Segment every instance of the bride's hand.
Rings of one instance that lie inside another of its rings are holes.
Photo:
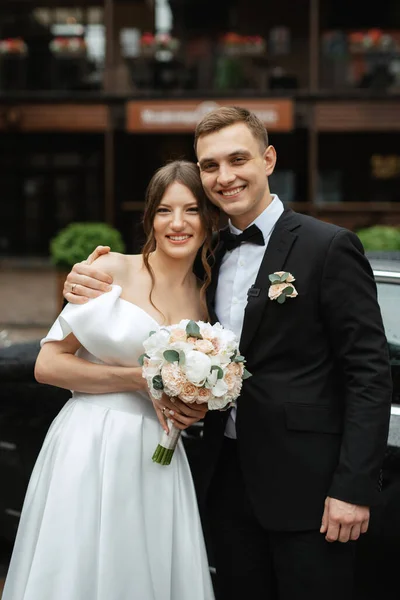
[[[208,410],[208,407],[206,403],[198,404],[197,403],[187,404],[176,398],[172,399],[165,394],[164,393],[160,399],[151,398],[158,418],[161,425],[166,432],[169,433],[167,419],[169,419],[178,429],[183,430],[204,418]]]

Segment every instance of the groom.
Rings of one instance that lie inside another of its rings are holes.
[[[372,273],[357,236],[349,231],[285,209],[277,196],[270,193],[268,180],[276,164],[276,153],[259,118],[241,107],[221,107],[206,115],[195,129],[195,146],[202,183],[209,198],[231,218],[216,248],[212,283],[208,291],[209,313],[240,336],[240,348],[252,377],[245,381],[236,409],[226,412],[210,411],[204,424],[204,479],[201,491],[207,503],[221,600],[263,599],[351,600],[353,587],[355,541],[368,530],[370,507],[379,502],[379,475],[387,440],[391,398],[391,380],[386,341]],[[91,266],[79,265],[69,275],[64,294],[69,301],[80,301],[78,295],[91,295],[100,284],[84,277],[106,279]],[[80,284],[72,295],[70,284]]]

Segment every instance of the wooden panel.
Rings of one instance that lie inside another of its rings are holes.
[[[377,213],[389,212],[400,213],[400,203],[382,202],[340,202],[329,204],[319,205],[318,203],[314,204],[315,210],[321,213],[326,212],[379,212]]]
[[[128,212],[143,211],[145,206],[145,201],[126,201],[121,204],[122,210]],[[292,203],[287,203],[286,207],[291,208],[296,211],[301,213],[305,213],[307,214],[313,210],[313,204],[306,202],[294,202]],[[400,206],[399,209],[400,212]]]
[[[4,106],[0,107],[0,130],[41,131],[62,131],[71,132],[75,131],[96,132],[100,132],[105,131],[108,121],[109,108],[105,105],[99,104],[44,104],[19,104]]]
[[[400,224],[400,203],[382,203],[344,202],[342,203],[321,205],[315,204],[312,214],[320,220],[332,223],[356,231],[361,228],[368,227],[375,225],[394,225],[396,226]]]
[[[292,99],[274,99],[250,100],[242,98],[234,99],[212,100],[189,100],[135,101],[128,102],[126,108],[127,132],[164,132],[168,133],[177,132],[193,132],[198,122],[210,111],[221,106],[236,105],[243,106],[255,112],[264,123],[269,131],[276,131],[285,132],[292,131],[294,127],[294,105]]]
[[[315,122],[317,130],[323,132],[370,131],[400,131],[400,101],[363,101],[343,102],[339,100],[333,102],[323,102],[315,104]]]
[[[143,212],[145,206],[145,202],[141,201],[127,201],[122,203],[121,207],[123,211],[131,212],[135,212],[140,211],[138,212]]]

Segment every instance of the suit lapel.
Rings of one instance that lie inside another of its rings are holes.
[[[218,320],[218,318],[215,312],[215,298],[217,286],[219,272],[223,257],[225,253],[225,248],[223,242],[219,241],[214,251],[214,263],[212,266],[212,273],[211,282],[206,292],[207,305],[211,321],[214,323]]]
[[[255,284],[250,289],[248,295],[248,303],[245,310],[244,319],[240,344],[240,352],[245,355],[250,343],[259,327],[265,308],[270,301],[268,297],[268,291],[270,286],[269,275],[277,271],[284,271],[285,262],[298,235],[293,231],[300,226],[296,213],[289,209],[283,212],[276,224],[271,236],[256,278]]]

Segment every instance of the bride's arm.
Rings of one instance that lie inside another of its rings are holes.
[[[149,393],[146,381],[142,376],[142,367],[124,367],[94,364],[74,355],[81,345],[74,335],[70,334],[64,340],[45,343],[39,353],[36,361],[34,373],[37,382],[83,393],[134,392],[140,390]],[[151,398],[159,421],[164,430],[168,433],[168,426],[162,409],[169,409],[168,416],[179,429],[185,429],[203,418],[207,410],[206,405],[187,405],[177,399],[173,402],[164,395],[160,401]]]
[[[35,377],[38,382],[84,393],[131,392],[141,390],[148,391],[146,380],[142,376],[142,367],[126,367],[94,364],[74,355],[81,345],[74,335],[70,334],[64,340],[45,343],[38,354],[34,371]]]

